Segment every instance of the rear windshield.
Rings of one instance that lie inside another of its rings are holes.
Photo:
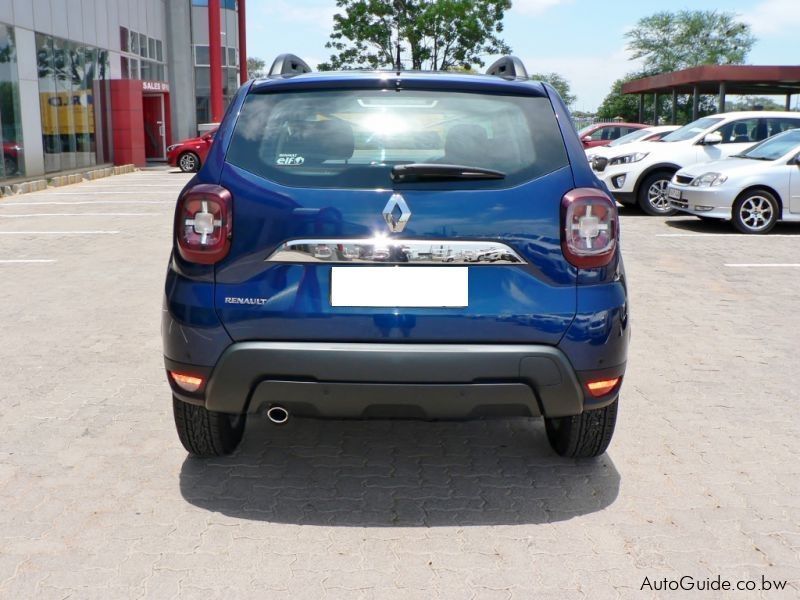
[[[509,186],[538,177],[568,165],[567,155],[553,110],[547,98],[436,91],[335,90],[288,93],[258,93],[247,96],[225,159],[230,163],[260,176],[287,186],[368,188],[393,186],[389,173],[394,165],[413,163],[452,164],[498,170],[506,174],[503,180],[447,182],[448,187],[486,187]],[[426,187],[441,185],[427,183]]]

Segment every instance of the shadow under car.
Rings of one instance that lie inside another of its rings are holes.
[[[256,418],[250,419],[241,449],[229,457],[201,460],[188,457],[181,467],[180,492],[193,505],[233,517],[282,523],[339,526],[456,526],[543,523],[564,520],[601,510],[615,501],[621,478],[608,454],[595,459],[564,461],[549,450],[542,421],[525,418],[434,422],[397,420],[365,421],[293,419],[281,427]]]

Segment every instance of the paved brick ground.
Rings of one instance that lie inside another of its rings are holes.
[[[785,592],[762,593],[766,599],[800,596],[800,419],[797,408],[799,268],[739,269],[725,263],[800,263],[800,227],[782,227],[767,239],[733,235],[727,226],[704,225],[691,219],[654,219],[628,214],[623,218],[624,244],[633,302],[633,343],[617,435],[606,457],[582,464],[555,458],[548,449],[541,422],[520,420],[458,424],[292,421],[282,429],[251,421],[242,449],[230,458],[205,462],[187,459],[174,432],[160,355],[159,310],[169,244],[172,203],[186,175],[148,171],[0,201],[0,528],[0,598],[358,598],[388,600],[394,598],[635,598],[681,596],[639,590],[644,580],[681,577],[791,580]],[[760,597],[760,592],[737,592],[729,597]],[[8,260],[55,260],[21,264]]]

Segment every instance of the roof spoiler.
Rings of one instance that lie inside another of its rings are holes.
[[[496,61],[486,70],[486,74],[501,77],[508,79],[513,79],[517,78],[528,79],[528,73],[521,59],[515,56],[504,56]]]
[[[295,55],[287,53],[278,56],[273,62],[268,73],[268,77],[283,76],[292,76],[305,73],[311,73],[311,68],[304,61]]]

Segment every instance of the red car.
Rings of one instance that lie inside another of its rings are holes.
[[[585,127],[578,132],[584,148],[589,148],[599,146],[606,146],[612,141],[622,136],[642,128],[649,127],[645,124],[618,122],[610,123],[596,123]]]
[[[3,169],[5,178],[20,174],[20,164],[22,160],[21,152],[23,147],[14,142],[2,142],[3,156]]]
[[[205,160],[212,143],[217,130],[216,129],[195,138],[191,138],[169,146],[167,149],[167,157],[169,165],[178,167],[184,172],[194,172],[198,171]]]

